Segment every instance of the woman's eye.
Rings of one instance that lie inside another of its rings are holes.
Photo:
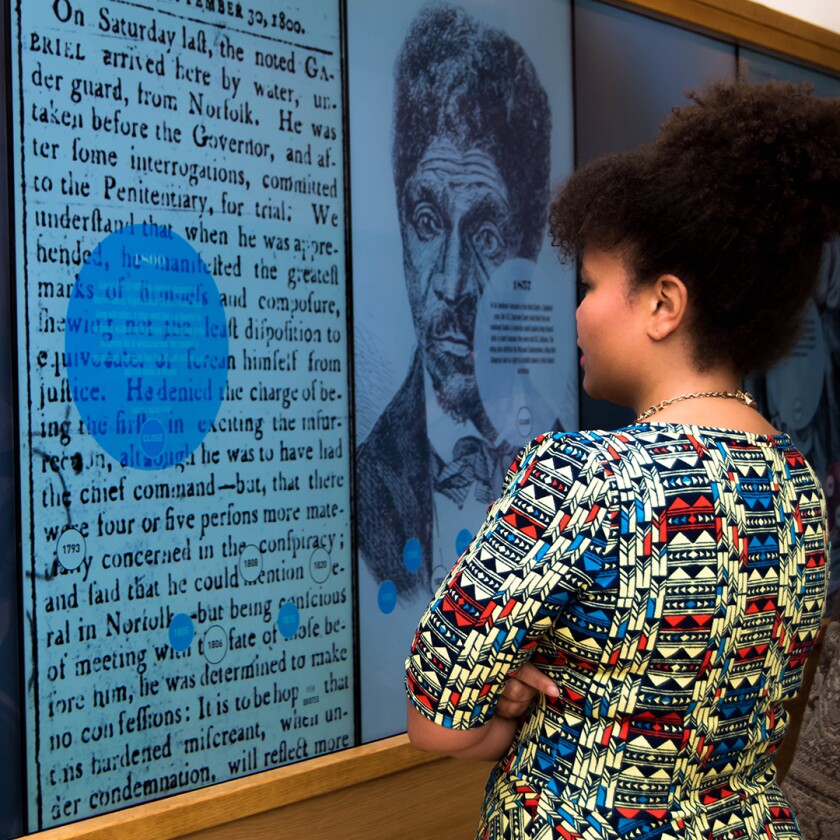
[[[495,226],[491,224],[483,224],[473,235],[473,244],[476,250],[484,257],[491,260],[496,259],[501,256],[504,248],[504,244],[501,234]]]
[[[426,241],[430,240],[440,235],[443,229],[442,222],[440,216],[433,206],[423,203],[416,206],[412,218],[412,225],[415,230],[417,235],[421,240]]]

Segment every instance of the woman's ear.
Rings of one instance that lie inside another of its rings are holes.
[[[679,327],[685,318],[688,305],[688,294],[686,286],[680,278],[670,273],[659,277],[650,289],[650,306],[647,332],[649,337],[655,341],[661,341],[674,333]]]

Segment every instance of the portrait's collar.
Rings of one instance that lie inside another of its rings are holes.
[[[446,413],[440,405],[429,373],[424,367],[424,379],[425,405],[428,440],[433,451],[446,461],[451,458],[454,447],[457,441],[466,436],[474,436],[482,440],[482,435],[471,421],[459,422]]]

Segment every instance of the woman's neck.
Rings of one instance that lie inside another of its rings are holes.
[[[774,434],[777,430],[762,417],[751,397],[743,393],[740,377],[727,371],[705,372],[691,376],[690,372],[683,377],[669,378],[645,393],[649,394],[634,407],[639,416],[652,423],[680,423],[764,434]]]
[[[730,429],[771,435],[777,431],[765,420],[755,407],[748,405],[748,400],[740,398],[742,386],[741,377],[730,369],[723,367],[699,371],[688,365],[675,365],[664,368],[663,372],[652,379],[641,392],[633,407],[638,416],[648,413],[647,422],[680,423]]]

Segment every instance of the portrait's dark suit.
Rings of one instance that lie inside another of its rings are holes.
[[[359,550],[377,582],[392,580],[401,594],[407,594],[429,584],[431,576],[432,540],[432,494],[433,460],[427,436],[422,359],[418,350],[414,357],[407,378],[379,418],[368,437],[359,449],[357,471],[358,482],[357,495],[360,500],[358,515]],[[418,539],[422,549],[422,562],[417,573],[410,573],[403,562],[404,547],[410,538]]]
[[[377,582],[392,580],[402,596],[412,593],[422,587],[428,589],[435,564],[433,550],[433,492],[443,494],[461,510],[469,496],[488,507],[502,489],[502,478],[516,455],[517,447],[503,441],[494,447],[473,433],[468,432],[458,439],[451,453],[435,453],[428,441],[422,358],[417,350],[406,379],[359,450],[358,475],[360,504],[358,511],[360,553]],[[405,545],[412,538],[419,540],[422,551],[422,562],[416,572],[409,571],[402,559]],[[474,528],[478,524],[470,518],[463,524]],[[456,555],[452,546],[448,557],[454,562]]]

